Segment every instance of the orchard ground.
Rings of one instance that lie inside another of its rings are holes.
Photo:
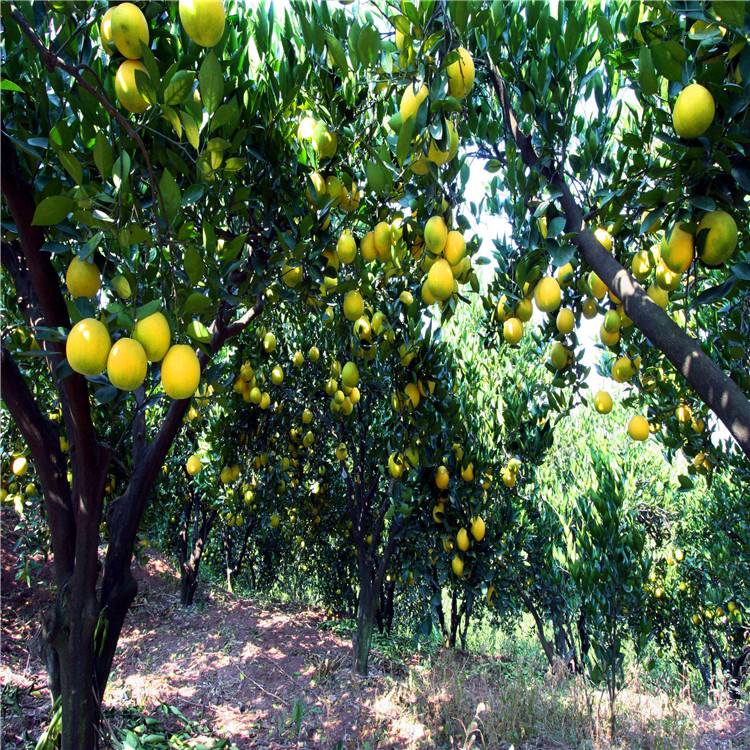
[[[155,745],[159,747],[254,748],[396,748],[471,747],[504,748],[608,748],[605,701],[583,682],[548,669],[530,627],[522,625],[515,633],[504,633],[478,621],[469,633],[469,651],[449,651],[437,646],[419,654],[405,638],[377,639],[370,678],[352,677],[350,621],[332,619],[323,611],[300,602],[262,601],[228,594],[218,587],[205,586],[196,605],[186,610],[179,603],[177,574],[166,559],[150,548],[142,553],[137,575],[141,589],[123,633],[106,697],[106,729],[122,740],[128,728],[145,727],[144,718],[151,722],[148,731],[188,743]],[[14,533],[5,530],[2,576],[2,660],[3,746],[9,750],[29,750],[48,717],[49,706],[44,665],[39,657],[37,616],[43,587],[29,588],[15,579]],[[673,697],[657,690],[643,671],[631,668],[627,689],[618,700],[622,731],[617,747],[731,750],[750,747],[750,715],[747,706],[699,705],[686,693]],[[50,571],[40,558],[40,577],[47,579]]]

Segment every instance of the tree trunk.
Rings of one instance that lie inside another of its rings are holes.
[[[357,616],[357,625],[353,640],[354,660],[353,670],[356,675],[367,676],[369,656],[377,606],[375,592],[369,575],[360,576],[360,587]]]

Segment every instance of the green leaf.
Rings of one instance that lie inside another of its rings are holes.
[[[200,92],[204,107],[209,114],[214,112],[218,107],[223,99],[224,89],[224,81],[222,68],[213,50],[211,50],[206,56],[200,68],[199,75],[199,84]]]
[[[643,95],[653,95],[658,93],[658,81],[650,48],[644,46],[640,48],[639,59],[639,71],[641,88]]]
[[[199,130],[197,123],[189,113],[182,111],[180,114],[185,131],[185,134],[189,143],[196,151],[199,150],[200,141]]]
[[[201,343],[208,343],[211,339],[211,335],[206,326],[200,320],[192,320],[186,328],[187,333],[192,339]]]
[[[8,79],[3,79],[0,83],[0,90],[5,91],[12,91],[16,92],[25,93],[23,89],[18,85],[12,81]]]
[[[411,141],[415,126],[416,121],[416,117],[410,117],[406,122],[402,123],[399,132],[396,151],[397,160],[402,167],[411,150]]]
[[[348,63],[345,51],[341,43],[331,34],[326,32],[325,34],[326,44],[330,55],[338,69],[339,74],[342,78],[345,77],[348,72]]]
[[[672,41],[665,42],[654,42],[650,47],[653,57],[653,61],[657,71],[671,81],[682,81],[682,75],[683,63],[687,60],[688,54],[686,50],[676,42]]]
[[[732,272],[734,276],[742,280],[746,281],[750,281],[750,263],[742,261],[735,264],[732,268]]]
[[[136,320],[140,320],[162,309],[162,300],[156,299],[138,307],[136,311]]]
[[[205,267],[199,249],[195,246],[191,245],[186,249],[184,259],[184,268],[186,273],[192,284],[196,284],[204,277]]]
[[[206,310],[212,303],[211,299],[206,295],[199,292],[194,292],[189,295],[184,304],[183,309],[183,315],[199,314]]]
[[[195,81],[195,75],[193,72],[180,70],[173,75],[164,92],[164,103],[168,105],[177,105],[181,104],[191,97]]]
[[[81,185],[83,181],[83,167],[77,158],[71,154],[63,151],[58,151],[58,156],[63,166],[73,180],[76,185]]]
[[[128,181],[131,165],[131,160],[127,152],[123,151],[120,156],[114,163],[112,169],[112,180],[116,189],[118,189]]]
[[[162,117],[169,122],[172,126],[177,138],[181,140],[183,128],[179,115],[175,109],[168,105],[164,105],[162,108]]]
[[[552,238],[556,237],[563,232],[565,227],[566,221],[565,217],[561,216],[557,216],[550,221],[547,230],[547,237]]]
[[[726,23],[739,29],[742,29],[745,23],[747,3],[736,0],[715,0],[712,4],[712,9],[715,15],[722,19]]]
[[[107,179],[111,176],[113,162],[114,158],[113,154],[113,150],[107,137],[103,131],[98,131],[95,138],[95,142],[93,152],[94,161],[103,179]]]
[[[159,182],[159,190],[162,197],[167,220],[170,224],[174,219],[181,203],[181,195],[179,187],[174,178],[168,170],[165,169]]]
[[[32,221],[32,225],[37,226],[47,226],[54,225],[62,221],[75,207],[75,203],[72,198],[65,196],[51,196],[42,200],[36,208],[34,214]]]
[[[596,18],[597,26],[602,37],[611,44],[615,41],[614,33],[611,25],[609,21],[603,13],[599,13]]]

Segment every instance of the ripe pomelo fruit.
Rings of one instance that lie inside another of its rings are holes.
[[[118,340],[110,350],[107,361],[107,374],[112,385],[121,390],[132,391],[140,387],[146,376],[148,361],[143,347],[136,339],[124,337]]]
[[[643,441],[647,439],[649,435],[649,424],[646,418],[640,415],[637,415],[632,417],[628,424],[627,431],[631,438],[636,441]]]
[[[484,520],[478,516],[471,521],[471,533],[474,538],[477,542],[481,542],[485,536],[486,530],[486,526]]]
[[[674,129],[678,136],[691,139],[699,136],[706,132],[713,121],[715,114],[715,102],[710,92],[700,84],[695,83],[687,86],[680,92],[675,103],[672,114]]]
[[[223,0],[179,0],[179,12],[180,20],[185,31],[192,41],[203,47],[213,47],[219,42],[224,32],[225,24],[225,12]]]
[[[534,299],[537,307],[540,311],[550,313],[558,309],[561,303],[561,290],[558,282],[554,277],[548,276],[541,279],[537,284],[534,290]]]
[[[139,60],[142,56],[141,43],[149,45],[149,31],[147,21],[140,8],[128,1],[115,6],[110,21],[111,38],[118,51],[125,57],[131,60]]]
[[[515,317],[511,317],[504,321],[503,326],[503,337],[506,343],[513,345],[517,344],[521,339],[523,335],[523,324],[521,320]]]
[[[668,269],[677,274],[682,274],[687,270],[692,262],[694,255],[694,239],[692,235],[682,229],[679,223],[673,228],[668,242],[662,244],[661,253],[661,258]]]
[[[558,313],[556,319],[556,328],[561,334],[566,335],[572,332],[575,326],[575,316],[573,312],[570,308],[561,308]]]
[[[594,232],[594,234],[599,243],[610,253],[613,251],[613,240],[611,235],[606,229],[602,227],[598,227]]]
[[[353,361],[349,361],[343,366],[341,377],[342,384],[347,388],[353,388],[357,386],[359,381],[359,373],[357,365]]]
[[[68,290],[73,298],[84,297],[92,297],[96,295],[100,288],[101,282],[101,275],[98,267],[93,262],[83,261],[76,255],[70,263],[66,272],[66,283]]]
[[[371,231],[366,233],[362,240],[360,247],[363,259],[367,262],[371,262],[377,259],[378,255],[374,240],[374,232]]]
[[[446,71],[448,78],[448,86],[450,95],[458,99],[463,99],[470,93],[474,85],[475,73],[475,68],[471,54],[463,46],[454,51],[458,54],[458,58],[447,66]]]
[[[350,321],[353,322],[362,316],[364,312],[364,302],[360,293],[356,290],[352,290],[345,295],[343,303],[343,309],[345,318]]]
[[[424,229],[424,239],[427,249],[435,255],[439,255],[442,253],[447,241],[448,235],[447,227],[442,216],[433,216],[427,222]]]
[[[557,371],[564,369],[568,365],[569,359],[569,351],[559,342],[554,342],[551,347],[550,352],[550,362]]]
[[[590,271],[588,279],[588,290],[595,299],[602,300],[607,291],[606,285],[594,271]]]
[[[347,265],[353,262],[356,256],[357,248],[356,242],[350,230],[344,230],[340,236],[337,243],[336,252],[341,263]]]
[[[456,536],[456,543],[459,550],[466,552],[470,547],[470,541],[468,533],[465,528],[460,528]]]
[[[708,266],[713,267],[722,265],[732,256],[737,246],[738,238],[738,229],[733,217],[725,211],[713,211],[705,214],[698,227],[699,234],[703,230],[708,230],[700,257],[701,261]]]
[[[194,476],[200,472],[201,468],[201,460],[197,455],[193,454],[188,459],[186,463],[186,470],[190,476]]]
[[[171,341],[171,334],[169,324],[163,313],[156,312],[136,322],[133,332],[133,338],[140,343],[145,351],[148,361],[153,362],[160,361],[168,351]]]
[[[161,365],[161,383],[166,394],[173,399],[183,399],[191,397],[197,389],[200,381],[200,363],[192,347],[182,344],[172,346],[167,352]]]
[[[384,262],[390,259],[390,254],[392,241],[390,225],[384,221],[380,221],[375,227],[373,231],[373,241],[377,253],[378,259]]]
[[[610,413],[613,407],[613,401],[611,395],[602,389],[595,394],[593,403],[597,412],[601,414],[606,414]]]
[[[525,297],[519,301],[515,309],[515,316],[524,323],[529,321],[533,314],[533,304],[531,298]]]
[[[116,50],[112,35],[111,20],[116,7],[115,6],[108,9],[102,18],[100,25],[100,39],[105,51],[109,54],[113,54]]]
[[[415,116],[420,106],[428,96],[428,90],[427,86],[423,84],[419,89],[415,91],[414,85],[409,82],[404,91],[400,103],[399,112],[403,123],[410,118]]]
[[[441,258],[434,263],[429,270],[426,282],[427,287],[430,293],[436,300],[445,301],[451,296],[454,290],[454,277],[450,265],[446,260]]]
[[[459,578],[463,577],[464,564],[461,558],[457,555],[455,555],[452,560],[451,566],[454,574]]]
[[[92,376],[101,374],[106,368],[107,360],[111,347],[111,341],[108,330],[104,324],[94,318],[85,318],[74,325],[67,338],[66,345],[66,357],[70,366],[74,371],[84,375]]]
[[[141,71],[148,77],[148,73],[146,67],[140,62],[136,60],[125,60],[118,68],[115,78],[115,92],[118,100],[123,108],[132,113],[142,113],[148,108],[149,103],[138,89],[135,74],[136,70]]]
[[[457,153],[459,144],[459,137],[456,129],[452,122],[448,121],[447,127],[449,138],[449,145],[448,150],[444,151],[439,149],[434,139],[431,139],[427,159],[439,166],[443,165],[453,159]],[[419,173],[417,169],[413,171]],[[414,169],[414,163],[411,168]]]
[[[443,252],[444,257],[452,267],[460,263],[464,258],[466,250],[466,244],[462,234],[456,230],[448,232]]]
[[[448,470],[444,465],[440,465],[437,469],[435,475],[435,484],[439,489],[443,490],[447,489],[449,483],[450,477]]]
[[[669,301],[669,292],[655,284],[651,284],[647,291],[647,296],[656,304],[663,309],[667,308]]]

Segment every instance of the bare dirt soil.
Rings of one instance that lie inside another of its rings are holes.
[[[206,725],[215,735],[226,738],[240,750],[303,748],[312,750],[360,748],[387,750],[463,746],[432,738],[445,728],[430,720],[430,696],[419,696],[426,703],[425,724],[416,721],[409,704],[413,683],[403,675],[412,665],[395,664],[375,651],[372,661],[372,675],[365,680],[350,675],[350,641],[322,628],[324,613],[313,609],[286,605],[264,605],[203,587],[198,605],[184,610],[177,596],[178,582],[169,564],[152,552],[147,563],[137,569],[140,591],[124,629],[105,701],[108,708],[122,711],[136,707],[148,715],[165,703],[175,707],[191,720]],[[2,664],[0,670],[3,698],[2,746],[10,750],[26,750],[47,719],[49,704],[38,640],[38,613],[48,599],[42,588],[29,589],[16,581],[13,550],[4,545],[2,572]],[[708,750],[750,748],[747,712],[705,711],[699,713],[703,726],[697,746]],[[533,742],[528,748],[561,748],[559,744]]]

